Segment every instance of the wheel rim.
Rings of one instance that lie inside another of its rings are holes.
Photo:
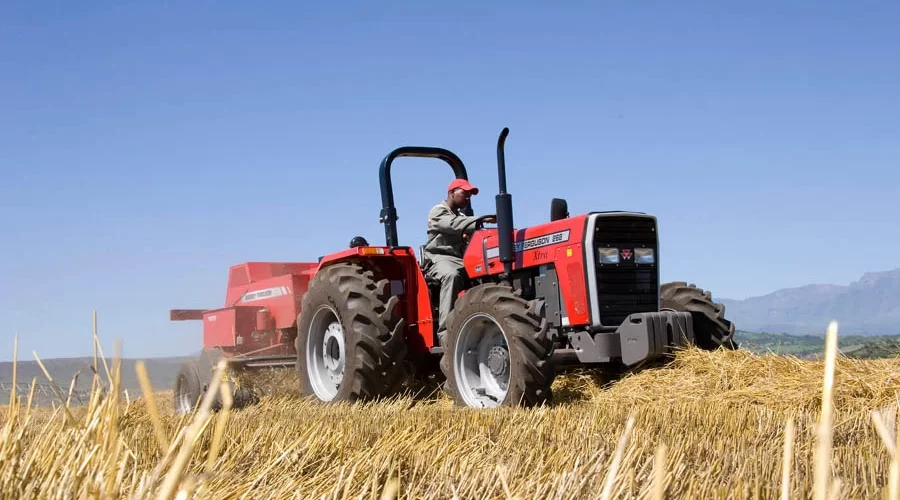
[[[187,391],[187,379],[185,375],[180,375],[177,380],[177,387],[175,401],[176,411],[181,414],[188,413],[193,410],[193,404]]]
[[[454,350],[454,375],[460,394],[467,406],[484,408],[499,407],[507,396],[511,367],[507,337],[498,323],[491,317],[485,314],[475,314],[467,319],[460,329]]]
[[[330,401],[335,397],[342,381],[345,363],[345,350],[344,333],[336,312],[332,307],[326,305],[319,308],[313,316],[308,334],[306,353],[306,359],[307,371],[312,388],[318,398],[324,401]]]

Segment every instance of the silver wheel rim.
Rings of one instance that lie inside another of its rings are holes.
[[[469,317],[461,327],[454,350],[454,377],[461,396],[468,407],[483,408],[491,408],[500,406],[507,396],[510,376],[510,361],[508,341],[504,331],[492,317],[481,312]]]
[[[178,377],[178,391],[176,397],[176,407],[177,413],[183,414],[188,413],[193,410],[193,404],[191,404],[189,396],[187,392],[187,380],[185,376],[182,375]]]
[[[345,352],[344,333],[336,311],[330,306],[326,305],[321,307],[314,313],[308,333],[306,349],[306,363],[309,380],[313,390],[317,397],[324,401],[331,401],[336,395],[343,379],[345,360]]]

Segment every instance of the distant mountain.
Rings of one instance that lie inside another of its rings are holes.
[[[77,375],[74,391],[81,393],[82,400],[91,387],[93,375],[92,366],[94,358],[66,358],[42,359],[41,361],[63,394],[67,394],[74,379]],[[27,396],[32,381],[36,379],[36,404],[47,404],[51,400],[56,401],[56,397],[44,372],[35,360],[21,360],[16,363],[17,394]],[[143,359],[146,366],[152,389],[156,391],[172,390],[176,375],[181,365],[188,357],[169,357],[167,358],[149,358]],[[131,396],[137,397],[142,394],[136,371],[136,359],[122,359],[120,386],[123,391],[127,390]],[[8,403],[13,375],[13,362],[0,362],[0,404]],[[99,368],[101,382],[108,383],[106,369],[101,360]],[[113,359],[109,358],[107,362],[109,369],[113,370]]]
[[[781,332],[794,334],[823,333],[831,320],[838,320],[840,334],[877,335],[887,335],[900,333],[900,268],[890,271],[865,273],[859,280],[847,286],[813,284],[796,288],[782,289],[766,295],[743,300],[715,299],[726,306],[726,317],[734,322],[739,330],[754,332]]]

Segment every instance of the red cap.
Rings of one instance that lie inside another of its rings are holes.
[[[452,191],[456,189],[462,189],[469,192],[474,195],[477,195],[479,191],[477,187],[472,186],[467,180],[458,178],[451,181],[448,187],[448,192]]]

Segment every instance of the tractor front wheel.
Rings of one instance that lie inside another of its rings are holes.
[[[702,349],[713,350],[722,347],[733,350],[739,348],[734,340],[735,325],[724,317],[725,305],[713,302],[711,293],[686,282],[670,282],[662,285],[660,289],[660,308],[678,311],[686,311],[692,314],[695,337],[695,344]]]
[[[534,301],[528,301],[520,297],[509,286],[501,284],[483,284],[470,289],[456,301],[455,308],[448,317],[448,327],[444,343],[445,349],[440,365],[446,378],[445,389],[458,406],[481,408],[504,406],[532,407],[551,402],[552,398],[551,386],[556,373],[550,359],[554,345],[547,334],[546,322]]]
[[[405,380],[405,359],[407,351],[404,335],[405,322],[394,311],[399,299],[391,294],[390,280],[377,279],[372,271],[357,263],[344,262],[327,267],[316,274],[302,300],[296,341],[297,363],[301,396],[312,396],[321,402],[369,400],[392,396]]]

